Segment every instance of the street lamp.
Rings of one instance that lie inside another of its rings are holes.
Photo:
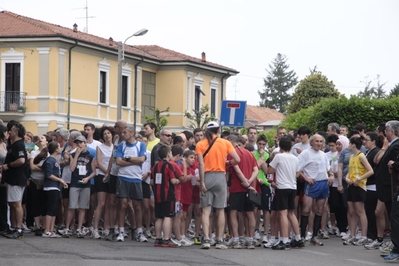
[[[124,46],[128,39],[132,37],[145,35],[148,31],[147,29],[143,28],[127,38],[124,42],[125,43],[119,42],[118,43],[118,77],[117,98],[117,120],[120,120],[122,116],[122,66],[124,59]]]

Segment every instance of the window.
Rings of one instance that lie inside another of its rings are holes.
[[[106,86],[107,82],[107,73],[104,71],[100,71],[100,89],[99,102],[102,103],[106,103],[106,96],[107,90]]]
[[[5,89],[7,92],[11,91],[15,92],[19,92],[20,90],[20,63],[6,63],[6,72]]]
[[[211,89],[211,103],[210,110],[212,115],[216,116],[216,89]]]
[[[195,111],[199,111],[201,107],[200,105],[201,97],[201,91],[199,86],[195,86],[195,97],[194,102],[195,100],[194,109]]]
[[[155,105],[156,97],[156,74],[154,73],[149,72],[145,71],[142,71],[142,95],[141,101],[142,99],[141,106],[141,121],[145,121],[145,116],[153,116],[154,114]]]
[[[122,79],[122,106],[127,107],[128,105],[128,76],[124,76],[123,74]]]

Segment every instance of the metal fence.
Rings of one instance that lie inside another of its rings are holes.
[[[25,99],[26,101],[26,93],[17,92],[9,91],[1,91],[0,94],[0,112],[25,112],[26,110]]]

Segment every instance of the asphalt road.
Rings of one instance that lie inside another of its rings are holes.
[[[84,239],[78,239],[73,237],[68,239],[62,238],[53,239],[37,237],[32,233],[25,235],[24,239],[18,240],[11,240],[0,236],[0,265],[11,266],[15,265],[46,266],[75,266],[85,265],[108,266],[141,265],[145,266],[156,265],[172,265],[176,266],[185,265],[252,265],[301,266],[318,265],[322,266],[353,265],[384,265],[383,260],[380,256],[381,252],[377,250],[370,251],[358,246],[344,246],[339,238],[334,236],[324,241],[325,245],[320,247],[306,245],[304,249],[293,249],[289,251],[276,251],[260,247],[253,250],[217,250],[213,247],[209,250],[202,250],[197,246],[178,248],[161,248],[153,246],[153,239],[146,243],[139,243],[126,238],[124,242],[111,242],[103,240],[95,240],[88,237]]]

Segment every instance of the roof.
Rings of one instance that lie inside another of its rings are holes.
[[[61,26],[23,16],[7,11],[0,11],[0,38],[27,37],[52,37],[56,36],[60,37],[64,37],[101,46],[105,48],[117,51],[118,47],[118,42],[113,41],[111,38],[104,38],[79,31],[75,31],[71,28],[68,28]],[[231,72],[232,75],[239,73],[237,70],[214,63],[206,61],[202,61],[202,59],[183,54],[178,52],[155,45],[139,45],[135,46],[125,45],[125,54],[131,54],[163,62],[191,62],[205,66],[217,68]]]
[[[247,127],[252,126],[263,125],[263,123],[270,121],[279,121],[281,122],[285,117],[285,115],[277,111],[277,110],[265,107],[261,107],[257,106],[247,105],[246,110],[246,125]]]
[[[277,126],[283,121],[281,120],[271,120],[258,124],[256,125],[258,126]]]

